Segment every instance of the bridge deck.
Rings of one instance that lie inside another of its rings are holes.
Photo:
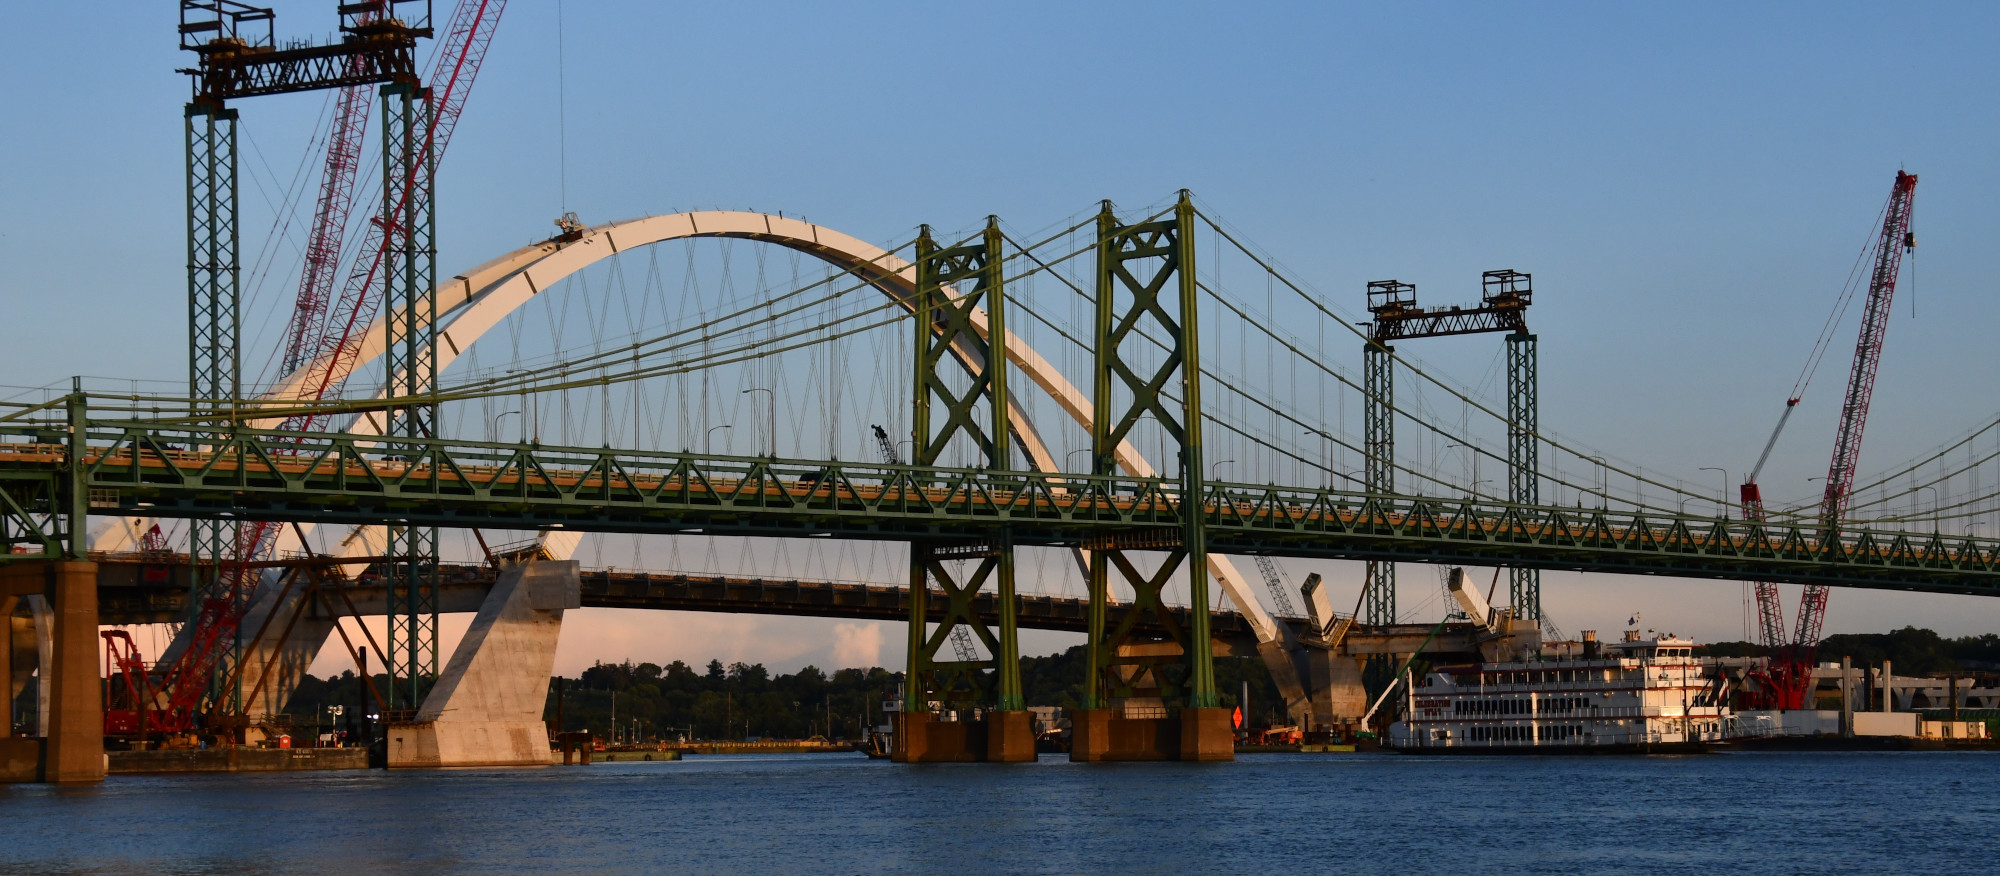
[[[428,440],[392,450],[370,436],[240,430],[217,433],[129,422],[93,427],[83,478],[95,513],[370,523],[392,520],[435,526],[663,533],[985,541],[1003,529],[1020,545],[1149,548],[1173,546],[1191,504],[1205,517],[1210,550],[1225,553],[1492,565],[1994,595],[2000,592],[2000,540],[1877,531],[1855,525],[1829,532],[1810,522],[1765,522],[1236,484],[1212,484],[1198,503],[1184,502],[1178,484],[1163,479],[947,469]],[[62,479],[63,444],[0,444],[0,476]]]
[[[600,569],[582,572],[581,601],[584,607],[739,613],[902,621],[909,616],[908,590],[903,586],[853,582],[661,573]],[[184,555],[96,554],[100,569],[99,608],[101,624],[163,623],[181,619],[186,608],[188,560]],[[1018,597],[1017,618],[1021,628],[1087,633],[1088,600],[1074,597],[1023,594]],[[440,567],[440,583],[446,594],[443,610],[472,611],[496,576],[490,567],[452,564]],[[1211,611],[1212,636],[1244,654],[1255,653],[1256,633],[1239,611]],[[384,588],[373,569],[346,586],[349,600],[365,611],[384,602]],[[987,590],[974,596],[972,610],[989,625],[998,623],[997,595]],[[1162,637],[1165,631],[1157,619],[1142,616],[1133,627],[1144,636]],[[1170,606],[1165,613],[1184,630],[1191,616],[1187,607]],[[933,622],[943,619],[943,599],[937,597],[928,608]],[[1119,624],[1130,607],[1113,605],[1108,623]],[[1277,618],[1302,629],[1303,619]]]

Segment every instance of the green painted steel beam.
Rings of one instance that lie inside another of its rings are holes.
[[[814,535],[867,539],[983,539],[1004,528],[1021,545],[1080,546],[1086,539],[1182,532],[1184,486],[1175,479],[1036,473],[435,440],[415,441],[415,453],[388,447],[378,436],[93,422],[84,488],[94,492],[93,513],[215,519],[261,519],[519,529],[560,528],[607,532]],[[1225,553],[1482,565],[2000,595],[2000,539],[1891,531],[1851,525],[1829,535],[1817,521],[1767,521],[1374,494],[1319,488],[1207,483],[1202,507],[1208,550]],[[0,479],[61,475],[60,457],[0,447]],[[219,452],[188,451],[189,446],[219,446]]]

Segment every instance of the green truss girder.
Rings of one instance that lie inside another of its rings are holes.
[[[955,438],[969,439],[979,450],[988,471],[1009,471],[1010,433],[1004,345],[998,354],[988,339],[1006,337],[1002,237],[996,218],[990,217],[979,239],[948,247],[937,247],[926,225],[917,242],[915,297],[912,310],[915,329],[915,377],[913,415],[913,462],[920,466],[934,465]],[[1013,546],[1003,529],[977,549],[979,565],[961,583],[937,557],[938,542],[911,541],[911,604],[904,709],[912,712],[925,710],[933,700],[1011,710],[1026,708],[1020,677]],[[987,649],[988,660],[940,660],[939,653],[960,626],[969,630]],[[990,578],[998,596],[998,630],[990,629],[971,611],[971,600]],[[947,602],[943,618],[927,632],[928,603],[935,582]],[[974,318],[982,312],[987,324],[982,334]],[[983,424],[977,414],[982,403],[989,417]],[[964,371],[964,379],[953,380],[952,370]],[[954,359],[953,349],[973,354]]]
[[[5,551],[4,558],[44,560],[63,556],[69,548],[69,518],[62,507],[64,494],[58,473],[51,472],[8,472],[0,475],[0,551]]]
[[[979,541],[1007,531],[1016,545],[1072,546],[1112,534],[1187,530],[1186,485],[1174,480],[1116,475],[1074,475],[429,440],[394,449],[372,436],[104,422],[92,424],[83,480],[96,513],[215,519],[258,519],[520,529],[547,528],[670,534],[695,529],[710,533]],[[1757,521],[1226,483],[1203,484],[1200,520],[1210,552],[1542,568],[2000,596],[2000,540],[1847,527],[1829,535],[1818,522]],[[60,464],[0,447],[0,478],[60,471]]]
[[[1170,215],[1127,225],[1120,222],[1108,201],[1098,216],[1092,440],[1093,474],[1107,478],[1114,470],[1114,451],[1143,420],[1152,419],[1178,450],[1179,488],[1185,495],[1204,495],[1197,292],[1194,253],[1194,210],[1185,190]],[[1093,550],[1089,567],[1090,633],[1087,645],[1089,668],[1084,690],[1085,708],[1105,708],[1121,696],[1120,665],[1133,669],[1117,652],[1134,639],[1128,625],[1106,628],[1110,573],[1116,567],[1141,600],[1154,599],[1174,570],[1186,567],[1193,620],[1185,635],[1178,638],[1180,670],[1169,672],[1162,661],[1149,659],[1141,677],[1151,679],[1169,705],[1209,709],[1218,706],[1208,625],[1209,582],[1206,561],[1206,517],[1198,514],[1175,520],[1181,543],[1155,575],[1141,575],[1119,550]],[[1128,357],[1127,343],[1147,333],[1170,340],[1170,347],[1156,360],[1151,351]],[[1167,396],[1169,390],[1180,393],[1176,404]]]

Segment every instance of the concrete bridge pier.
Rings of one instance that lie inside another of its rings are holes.
[[[12,736],[11,707],[8,720],[0,724],[0,782],[94,783],[103,780],[106,770],[102,740],[103,720],[98,654],[97,571],[94,562],[19,562],[0,568],[0,618],[8,618],[6,647],[0,647],[0,678],[7,678],[7,688],[12,694],[16,654],[13,615],[21,602],[32,597],[47,601],[45,648],[38,648],[42,697],[40,737]]]
[[[244,643],[239,681],[245,719],[243,743],[254,744],[265,738],[274,716],[283,715],[291,696],[333,632],[335,618],[323,601],[316,599],[308,581],[299,580],[289,588],[269,586],[261,588],[242,621],[241,628],[249,639]]]
[[[412,723],[392,723],[387,731],[389,767],[545,766],[554,762],[543,714],[564,610],[580,607],[580,569],[577,561],[534,561],[505,568]]]

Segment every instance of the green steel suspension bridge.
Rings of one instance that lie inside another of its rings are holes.
[[[1086,247],[1052,256],[1038,246],[1012,248],[996,222],[948,247],[919,235],[911,262],[802,222],[752,214],[682,214],[602,227],[550,242],[426,298],[451,300],[461,315],[441,328],[430,307],[391,307],[385,322],[407,321],[401,337],[440,342],[483,304],[499,307],[509,285],[533,288],[566,257],[576,261],[689,233],[786,241],[835,262],[838,283],[888,292],[885,303],[848,318],[856,331],[900,325],[911,335],[915,452],[906,464],[468,440],[368,427],[379,416],[451,403],[609,385],[756,356],[800,342],[780,335],[729,346],[664,336],[535,369],[445,385],[428,380],[409,392],[309,402],[277,392],[217,399],[75,392],[7,412],[0,461],[11,563],[88,553],[88,516],[180,518],[232,530],[253,521],[333,523],[425,532],[433,528],[807,537],[909,542],[913,590],[962,608],[984,587],[1012,599],[1015,547],[1052,546],[1086,550],[1092,606],[1108,606],[1114,582],[1177,638],[1184,655],[1161,670],[1171,702],[1214,705],[1206,648],[1210,571],[1188,557],[1251,555],[1481,565],[1981,594],[2000,591],[2000,541],[1849,520],[1832,527],[1805,511],[1754,522],[1655,507],[1624,496],[1621,509],[1544,505],[1479,494],[1432,495],[1393,486],[1422,474],[1396,461],[1391,438],[1374,426],[1368,476],[1353,487],[1240,483],[1214,477],[1202,453],[1201,299],[1205,291],[1194,267],[1196,235],[1204,229],[1232,243],[1184,194],[1165,210],[1126,223],[1105,204]],[[1008,285],[1077,257],[1094,259],[1089,471],[1013,464],[1012,448],[1041,464],[1051,457],[1009,396],[1009,369],[1052,383],[1008,329]],[[913,706],[947,692],[1018,708],[1013,616],[1004,609],[991,629],[968,611],[947,611],[945,624],[912,623]],[[1120,629],[1092,626],[1096,697],[1118,697]],[[1170,475],[1128,455],[1133,431],[1148,420],[1168,436]],[[971,626],[992,659],[956,662],[939,656],[952,628]],[[405,543],[395,555],[415,558],[409,606],[420,607],[436,548]],[[1373,576],[1365,601],[1367,618],[1393,617],[1393,578]],[[301,414],[355,423],[344,432],[269,428]],[[1166,586],[1187,578],[1188,629],[1167,618]],[[1394,354],[1369,337],[1370,386],[1386,386]],[[978,448],[981,466],[942,464],[955,439]],[[1371,420],[1394,420],[1393,395],[1371,393]],[[1520,615],[1538,615],[1534,592],[1515,590]],[[403,638],[435,630],[435,618],[405,622]],[[976,560],[972,574],[953,576],[945,560]],[[1508,462],[1532,475],[1531,456],[1513,453]],[[817,339],[851,330],[814,326]]]

